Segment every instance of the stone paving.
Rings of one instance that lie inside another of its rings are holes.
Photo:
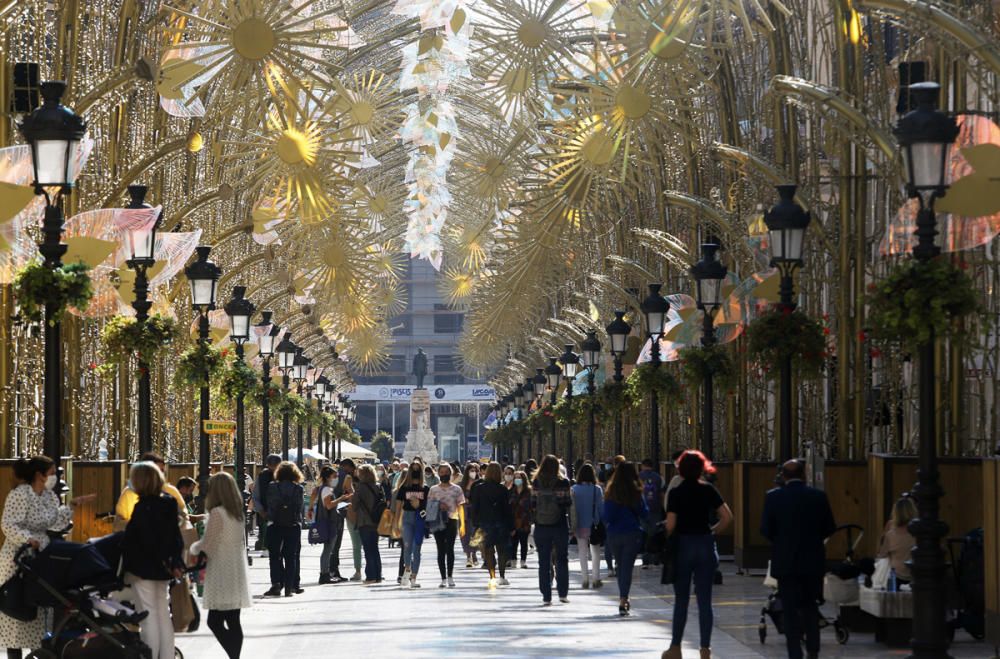
[[[527,569],[509,569],[510,586],[488,591],[485,570],[466,568],[464,558],[455,566],[455,589],[440,589],[433,539],[423,545],[420,590],[401,589],[395,582],[399,549],[387,549],[384,539],[380,545],[386,582],[372,587],[354,583],[317,586],[319,547],[302,546],[302,580],[305,593],[291,598],[260,599],[268,585],[267,559],[255,558],[250,571],[255,605],[242,613],[246,638],[242,656],[246,659],[310,656],[323,657],[508,657],[658,657],[669,641],[673,599],[671,587],[659,585],[659,571],[636,569],[632,597],[633,616],[620,619],[617,610],[617,587],[612,577],[601,590],[582,590],[574,546],[570,548],[570,603],[543,607],[538,589],[535,555],[529,553]],[[737,576],[732,563],[722,563],[726,583],[715,591],[716,628],[713,634],[713,656],[725,659],[785,657],[784,639],[770,626],[766,644],[758,642],[758,622],[767,591],[760,577]],[[907,649],[889,649],[875,642],[872,634],[853,633],[847,645],[837,646],[831,628],[823,631],[822,657],[882,659],[907,656]],[[204,624],[198,632],[178,636],[177,645],[188,659],[224,659],[225,655]],[[950,654],[957,659],[996,657],[993,649],[960,632]],[[684,657],[697,657],[697,612],[693,596],[684,646]],[[341,564],[351,566],[350,544],[346,538]]]

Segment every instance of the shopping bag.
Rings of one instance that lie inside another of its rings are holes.
[[[388,537],[392,537],[393,525],[394,520],[392,512],[388,509],[385,509],[382,514],[378,525],[377,532],[379,536]]]
[[[172,582],[170,588],[170,606],[173,625],[175,633],[187,632],[197,616],[196,612],[197,606],[191,594],[187,577],[183,577]]]

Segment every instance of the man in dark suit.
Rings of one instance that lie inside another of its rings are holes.
[[[797,459],[785,463],[780,470],[785,486],[770,490],[766,496],[761,529],[762,534],[772,542],[771,576],[778,580],[778,589],[784,614],[786,639],[789,659],[802,659],[802,637],[804,632],[809,659],[818,657],[820,644],[818,602],[822,600],[825,565],[825,540],[837,529],[826,493],[805,484],[805,464]]]

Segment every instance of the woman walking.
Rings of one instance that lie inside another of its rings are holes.
[[[267,500],[269,525],[267,534],[269,546],[269,561],[271,588],[263,595],[267,597],[276,597],[281,595],[283,588],[285,598],[303,592],[298,582],[304,492],[301,484],[303,477],[297,466],[291,462],[285,461],[280,463],[275,473],[274,479],[268,486]]]
[[[218,472],[209,479],[205,504],[208,515],[203,538],[192,545],[190,553],[194,555],[204,554],[207,560],[205,571],[203,604],[208,611],[207,624],[230,659],[236,659],[240,657],[244,637],[240,621],[241,609],[251,607],[244,539],[244,518],[241,494],[233,477],[225,472]]]
[[[581,567],[582,589],[588,589],[592,584],[595,589],[603,586],[600,576],[601,550],[605,540],[601,537],[600,542],[591,542],[591,529],[602,522],[603,506],[603,491],[596,483],[596,471],[591,463],[583,463],[577,473],[577,483],[572,486],[572,494],[574,505],[574,534],[577,540],[578,554]]]
[[[382,582],[382,567],[378,544],[378,535],[377,530],[381,515],[380,510],[384,505],[382,490],[376,480],[375,470],[368,464],[359,466],[358,473],[358,483],[355,488],[354,503],[356,507],[357,523],[365,558],[365,586]]]
[[[692,575],[694,579],[699,615],[700,639],[700,659],[709,659],[712,629],[714,620],[711,600],[714,577],[719,561],[714,535],[725,529],[732,522],[732,513],[714,486],[704,480],[703,476],[714,473],[715,469],[700,451],[687,450],[676,463],[683,482],[671,491],[667,505],[666,527],[668,534],[676,536],[674,592],[675,596],[673,616],[671,646],[662,653],[662,659],[678,659],[682,657],[681,644],[686,623]],[[713,514],[718,516],[718,523],[712,524]]]
[[[619,590],[619,614],[623,616],[631,615],[629,597],[635,560],[643,545],[643,533],[641,524],[647,512],[642,493],[642,484],[634,464],[628,461],[617,465],[609,481],[607,493],[604,500],[604,517],[607,533],[607,542],[617,568],[616,577]]]
[[[484,538],[482,548],[485,565],[489,573],[488,588],[492,589],[499,585],[509,585],[506,575],[506,570],[509,541],[513,527],[513,516],[509,501],[510,494],[502,483],[503,471],[499,463],[490,462],[485,473],[485,480],[474,488],[471,493],[470,510],[474,527],[482,530]],[[496,579],[499,570],[499,583]]]
[[[353,582],[362,580],[361,570],[362,562],[362,545],[360,533],[357,528],[356,507],[353,503],[357,473],[357,466],[351,458],[345,458],[340,464],[342,473],[341,478],[342,492],[337,496],[349,495],[352,504],[346,508],[345,515],[346,519],[345,526],[351,541],[354,572],[349,580]],[[339,547],[335,546],[334,553],[331,559],[338,567],[339,575]]]
[[[543,606],[551,605],[553,553],[555,557],[555,569],[558,595],[561,602],[568,603],[568,537],[569,531],[568,512],[572,504],[570,482],[559,475],[560,464],[555,456],[550,454],[544,457],[535,475],[532,485],[532,509],[535,526],[534,536],[539,559],[539,587],[543,597]]]
[[[478,566],[477,550],[470,542],[475,530],[468,508],[471,497],[471,489],[478,483],[479,475],[479,465],[470,461],[466,466],[460,485],[464,495],[463,515],[466,522],[460,532],[461,543],[467,560],[466,567],[470,568]]]
[[[70,507],[61,505],[54,489],[57,483],[56,467],[50,457],[38,456],[29,459],[21,458],[13,466],[14,475],[20,483],[8,494],[4,504],[1,526],[5,539],[0,554],[0,583],[5,583],[16,573],[15,554],[25,544],[30,544],[34,550],[45,549],[49,542],[48,530],[62,530],[72,522],[72,511]],[[0,612],[0,647],[6,647],[8,659],[21,659],[23,648],[36,648],[40,646],[45,629],[45,615],[41,610],[34,621],[21,621]],[[96,495],[90,495],[73,499],[69,505],[74,506]]]
[[[421,559],[421,550],[425,532],[424,519],[429,489],[424,483],[424,471],[421,463],[415,461],[409,468],[408,474],[400,479],[400,486],[397,490],[394,505],[396,515],[402,517],[402,557],[403,563],[402,586],[412,588],[420,588],[417,580]]]
[[[528,477],[524,471],[516,471],[510,498],[513,515],[514,527],[512,538],[511,560],[516,560],[517,548],[520,547],[520,568],[527,569],[526,559],[532,522],[531,513],[531,487],[528,481]]]
[[[462,488],[451,482],[454,471],[449,463],[442,463],[438,469],[439,484],[431,487],[428,493],[428,502],[437,501],[442,515],[447,515],[447,520],[443,529],[434,532],[435,541],[437,548],[437,559],[441,579],[440,588],[454,588],[453,571],[455,559],[454,550],[456,536],[465,526],[464,510],[465,498]]]
[[[126,580],[132,587],[138,610],[149,613],[140,624],[140,635],[143,642],[150,647],[152,659],[170,659],[174,657],[174,633],[168,602],[168,584],[170,580],[182,576],[184,567],[182,556],[183,544],[178,523],[178,504],[171,496],[162,494],[164,478],[159,468],[153,462],[139,462],[130,467],[129,480],[132,488],[139,497],[125,530],[123,551]]]

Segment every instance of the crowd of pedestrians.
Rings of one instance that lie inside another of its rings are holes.
[[[195,481],[183,476],[174,487],[165,480],[163,458],[147,453],[132,468],[116,508],[117,525],[123,530],[124,565],[132,603],[146,615],[139,628],[153,659],[174,657],[174,631],[167,592],[201,556],[205,568],[197,579],[209,627],[229,658],[240,657],[243,641],[240,611],[252,605],[247,568],[248,527],[257,526],[257,548],[269,563],[270,587],[262,597],[292,597],[303,592],[301,577],[302,538],[319,545],[319,586],[358,582],[368,587],[385,581],[380,544],[384,537],[401,548],[396,582],[405,589],[419,589],[424,541],[433,535],[441,589],[455,588],[455,544],[461,546],[467,570],[483,567],[486,589],[510,586],[513,569],[527,570],[530,547],[537,553],[537,580],[542,606],[570,602],[569,555],[575,542],[582,589],[601,589],[612,576],[617,584],[619,616],[631,616],[630,597],[636,563],[647,569],[666,559],[675,595],[670,644],[663,659],[680,658],[692,583],[697,601],[701,658],[710,657],[713,622],[712,591],[719,560],[714,537],[732,523],[733,514],[713,484],[714,467],[698,450],[675,454],[675,475],[667,486],[651,460],[636,464],[619,455],[600,465],[587,457],[569,469],[556,455],[544,455],[541,461],[425,464],[419,458],[387,464],[358,464],[350,459],[308,470],[270,454],[256,479],[240,485],[228,472],[215,473],[209,478],[200,515],[192,507]],[[805,486],[803,465],[793,460],[782,467],[783,486],[767,494],[761,532],[775,545],[772,567],[786,612],[789,657],[802,657],[802,638],[810,657],[818,656],[818,600],[822,595],[823,541],[836,528],[824,493]],[[21,483],[5,501],[2,526],[6,539],[0,554],[0,578],[14,573],[13,553],[24,542],[43,550],[48,541],[47,531],[65,524],[71,515],[53,491],[54,467],[49,460],[40,457],[19,461],[14,470]],[[26,623],[0,613],[0,640],[8,649],[8,657],[20,657],[20,648],[36,646],[43,632],[38,622]],[[898,503],[883,546],[904,579],[905,524],[913,517],[911,501]],[[350,578],[340,573],[343,544],[350,543],[354,571]]]

